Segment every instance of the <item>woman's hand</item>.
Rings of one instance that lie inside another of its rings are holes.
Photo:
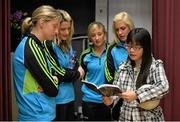
[[[135,91],[130,91],[132,90],[124,92],[121,94],[121,97],[125,100],[123,101],[130,102],[137,99],[137,93],[136,95]]]
[[[58,84],[59,82],[59,81],[57,77],[58,76],[53,76],[53,78],[56,82],[57,81]]]
[[[79,65],[78,70],[80,73],[80,79],[82,79],[83,78],[85,73],[83,68],[80,66]]]
[[[113,102],[113,98],[111,97],[104,96],[102,97],[103,99],[103,103],[108,106],[112,104]]]

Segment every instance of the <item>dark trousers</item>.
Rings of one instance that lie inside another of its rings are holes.
[[[54,121],[71,121],[75,120],[74,109],[74,101],[66,104],[57,104],[56,107],[56,117]]]
[[[83,117],[85,121],[110,121],[111,119],[111,113],[110,108],[105,105],[106,104],[101,103],[85,102],[83,102],[82,105]]]

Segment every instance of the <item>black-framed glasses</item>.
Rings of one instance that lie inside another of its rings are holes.
[[[134,51],[138,51],[143,47],[138,45],[125,44],[126,49],[129,50],[133,49]]]

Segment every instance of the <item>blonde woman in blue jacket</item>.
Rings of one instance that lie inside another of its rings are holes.
[[[92,44],[89,48],[82,52],[81,56],[80,57],[80,65],[84,70],[85,74],[84,79],[98,86],[107,83],[104,72],[104,64],[106,53],[106,32],[105,28],[103,24],[99,22],[93,22],[89,24],[88,29],[88,37]],[[82,91],[82,101],[83,101],[82,105],[83,115],[85,119],[85,120],[92,121],[107,121],[111,120],[110,109],[103,103],[102,99],[102,95],[90,89],[84,84],[83,84],[81,89]]]
[[[32,16],[24,19],[22,26],[22,34],[24,35],[20,43],[16,49],[14,54],[13,61],[13,73],[15,92],[17,103],[19,108],[18,115],[18,121],[50,121],[54,120],[56,113],[55,114],[56,105],[55,98],[58,93],[58,86],[61,81],[66,81],[70,79],[73,79],[72,74],[73,72],[65,70],[61,67],[59,67],[53,56],[46,52],[45,48],[43,44],[44,40],[52,40],[55,35],[56,35],[58,31],[58,27],[61,17],[57,11],[52,6],[46,5],[42,5],[33,11]],[[80,76],[80,72],[76,72],[78,78]]]
[[[112,41],[108,47],[106,56],[105,65],[105,76],[108,82],[109,83],[113,83],[115,75],[118,69],[118,67],[122,62],[127,60],[128,56],[128,53],[126,47],[125,49],[125,44],[129,31],[133,29],[134,27],[134,23],[131,16],[126,12],[124,11],[119,13],[114,16],[112,25],[114,36],[115,34],[115,40]],[[119,105],[120,107],[122,103],[122,99],[120,99],[118,103],[117,105],[116,103],[116,107],[113,108],[112,113],[112,118],[115,120],[117,120],[119,115]]]
[[[108,82],[111,83],[113,82],[116,71],[117,72],[119,64],[123,62],[124,61],[126,61],[128,57],[128,53],[125,47],[125,43],[127,38],[127,36],[130,30],[132,30],[134,27],[134,23],[131,16],[126,12],[124,11],[119,13],[114,16],[112,25],[114,36],[115,34],[115,40],[112,41],[108,47],[106,56],[105,65],[105,76]]]
[[[71,40],[74,33],[74,27],[73,20],[69,14],[69,13],[64,10],[58,10],[59,14],[61,14],[62,18],[62,19],[60,22],[59,28],[56,41],[54,39],[55,45],[53,45],[53,50],[57,56],[57,59],[60,65],[61,66],[65,68],[74,70],[76,71],[78,67],[78,65],[77,67],[78,61],[76,61],[76,53],[73,49],[71,44]],[[78,79],[74,80],[76,79],[72,80],[67,81],[69,82],[61,82],[59,86],[59,90],[58,94],[56,98],[56,121],[71,121],[75,120],[74,110],[75,92],[73,81],[74,82]]]

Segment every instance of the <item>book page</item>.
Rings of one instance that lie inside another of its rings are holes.
[[[84,81],[83,79],[82,83],[83,83],[90,89],[98,93],[100,93],[100,92],[95,84],[88,81]]]
[[[103,95],[106,96],[116,96],[120,93],[122,93],[122,92],[118,86],[110,84],[102,84],[104,85],[100,85],[98,88]]]

